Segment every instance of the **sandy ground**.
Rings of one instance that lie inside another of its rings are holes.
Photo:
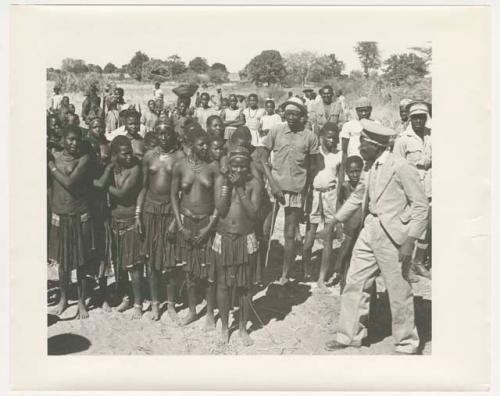
[[[204,302],[200,301],[197,310],[200,314],[198,320],[186,327],[179,327],[164,313],[158,322],[150,321],[150,312],[146,311],[140,320],[130,320],[131,312],[119,313],[113,310],[110,314],[100,309],[92,309],[88,320],[76,320],[76,302],[71,300],[71,306],[59,317],[51,314],[58,295],[56,267],[48,267],[48,354],[117,354],[121,355],[138,354],[332,354],[394,354],[394,344],[391,336],[390,313],[386,293],[377,293],[377,298],[372,301],[369,329],[369,345],[358,348],[348,348],[339,352],[328,352],[324,350],[324,343],[333,337],[338,320],[340,301],[340,291],[338,286],[332,286],[325,292],[317,288],[315,283],[293,281],[284,287],[271,283],[279,278],[282,258],[282,217],[278,216],[270,263],[266,271],[267,286],[258,291],[253,298],[253,306],[257,314],[253,314],[249,325],[254,344],[249,347],[243,346],[237,334],[237,307],[233,312],[232,331],[229,345],[223,346],[217,342],[217,333],[220,328],[220,321],[217,322],[217,331],[204,331]],[[419,282],[413,284],[415,296],[416,320],[421,340],[422,354],[431,354],[431,282],[421,277]],[[176,307],[181,318],[187,313],[187,308],[181,304]],[[298,275],[300,255],[291,273],[292,278]],[[319,257],[317,253],[313,260],[316,276],[319,264]],[[377,291],[383,290],[383,282],[377,282]],[[321,252],[316,245],[316,253]]]

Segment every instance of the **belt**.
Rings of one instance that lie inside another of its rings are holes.
[[[336,186],[329,186],[331,187],[323,188],[314,188],[314,190],[320,192],[325,193],[323,192],[328,192],[332,191],[336,189]]]

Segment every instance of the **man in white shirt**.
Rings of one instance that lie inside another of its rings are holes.
[[[405,160],[395,155],[387,150],[390,139],[397,132],[366,119],[361,119],[362,130],[360,151],[364,160],[372,165],[349,198],[335,214],[333,222],[345,222],[361,208],[364,219],[363,226],[354,247],[341,300],[341,308],[335,338],[326,343],[326,349],[331,351],[352,347],[361,347],[363,339],[367,336],[367,320],[370,308],[370,291],[378,273],[381,273],[388,291],[392,322],[392,337],[395,343],[395,352],[399,354],[416,354],[419,346],[419,338],[415,323],[414,302],[412,288],[408,281],[408,274],[416,241],[428,225],[428,203],[416,169]]]
[[[355,106],[357,118],[343,124],[340,134],[341,145],[343,153],[348,157],[353,155],[360,156],[359,150],[362,127],[360,120],[367,119],[377,122],[377,121],[371,119],[372,107],[371,101],[366,97],[361,97],[357,102]]]

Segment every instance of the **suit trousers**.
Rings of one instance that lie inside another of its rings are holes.
[[[396,344],[396,351],[404,353],[415,353],[420,343],[415,324],[413,293],[409,282],[402,277],[402,266],[398,256],[398,247],[389,237],[376,216],[368,215],[354,247],[343,293],[341,297],[341,310],[336,338],[339,343],[354,346],[361,346],[362,339],[366,337],[367,333],[366,325],[369,313],[370,291],[376,277],[380,271],[388,292],[392,319],[392,334]]]

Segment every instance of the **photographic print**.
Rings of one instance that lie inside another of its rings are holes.
[[[47,234],[47,355],[313,355],[326,354],[407,355],[432,353],[432,219],[432,41],[427,37],[414,39],[336,36],[328,39],[320,24],[308,19],[297,29],[289,29],[286,18],[267,20],[265,7],[249,21],[243,13],[228,13],[223,24],[192,8],[175,15],[171,6],[157,11],[169,23],[157,25],[125,13],[121,24],[107,23],[94,30],[58,32],[46,58]],[[96,9],[95,20],[107,17]]]

